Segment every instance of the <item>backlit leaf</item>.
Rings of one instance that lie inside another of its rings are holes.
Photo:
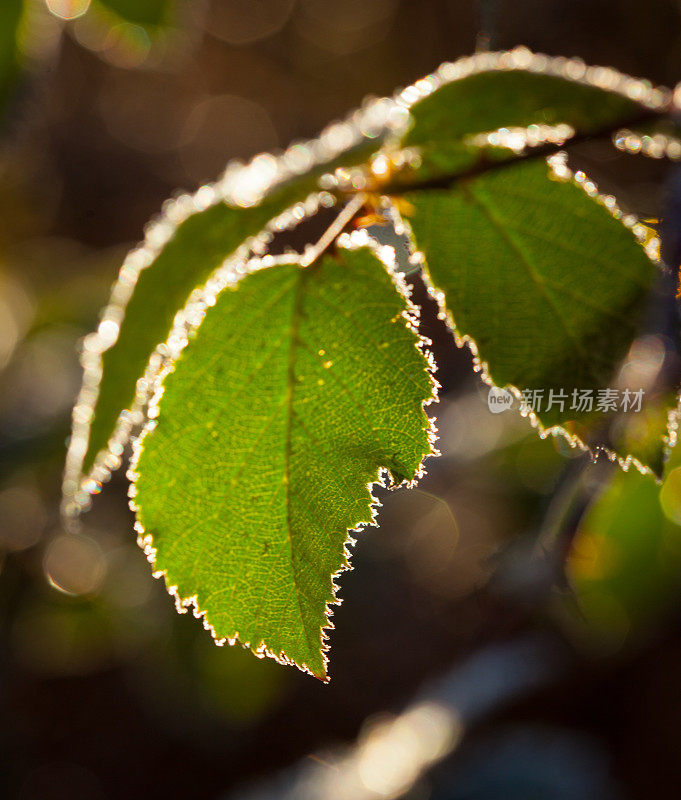
[[[435,143],[461,139],[470,134],[493,131],[500,128],[525,127],[534,124],[556,125],[560,123],[570,124],[577,132],[590,133],[634,114],[640,107],[635,101],[620,94],[551,75],[535,73],[519,70],[482,72],[444,85],[409,109],[414,121],[403,143],[408,146],[429,146]]]
[[[234,639],[321,676],[326,676],[325,642],[329,605],[335,602],[334,576],[347,566],[348,532],[373,520],[370,486],[386,468],[395,483],[414,480],[432,447],[429,422],[422,407],[433,397],[433,383],[416,335],[405,316],[409,307],[395,280],[370,249],[340,250],[305,269],[294,263],[256,271],[222,294],[164,382],[158,424],[143,439],[137,470],[135,501],[146,547],[155,569],[164,573],[167,585],[186,606],[192,598],[217,639]]]
[[[514,157],[512,150],[476,144],[476,135],[516,129],[520,132],[532,125],[530,133],[540,141],[551,134],[544,128],[567,128],[563,141],[575,135],[595,133],[605,128],[637,118],[648,108],[664,106],[667,98],[644,84],[612,70],[599,71],[575,63],[521,54],[513,61],[513,54],[474,55],[469,66],[462,69],[462,77],[447,74],[443,67],[434,81],[437,88],[410,106],[411,126],[400,144],[418,151],[421,163],[417,172],[402,178],[414,182],[443,174],[454,175],[484,161]],[[544,65],[542,73],[517,66],[527,62],[527,67],[536,62]]]
[[[544,161],[524,162],[462,182],[451,189],[410,193],[407,198],[413,209],[410,219],[417,246],[424,252],[431,283],[445,295],[440,299],[458,335],[472,338],[490,379],[495,385],[542,391],[539,420],[545,428],[571,423],[571,431],[594,443],[594,428],[603,425],[603,415],[596,412],[599,391],[615,386],[616,370],[639,330],[656,270],[635,237],[603,207],[571,182],[550,178]],[[573,407],[573,391],[591,391],[593,409]],[[547,408],[552,392],[554,402]]]
[[[239,208],[220,203],[189,217],[179,226],[170,240],[150,265],[141,271],[132,296],[125,309],[125,314],[116,343],[102,354],[102,377],[83,468],[86,473],[91,467],[98,452],[105,447],[120,412],[132,405],[137,380],[141,377],[155,347],[166,339],[176,314],[183,306],[192,290],[206,281],[210,274],[248,238],[259,233],[270,220],[298,199],[302,199],[311,187],[306,181],[302,193],[295,194],[287,191],[283,197],[275,197],[254,208]]]

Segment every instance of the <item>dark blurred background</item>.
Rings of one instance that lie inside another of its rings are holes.
[[[360,534],[352,571],[341,576],[342,606],[335,611],[329,686],[236,648],[216,648],[198,621],[179,616],[137,547],[121,474],[106,487],[77,537],[63,534],[58,517],[59,489],[70,410],[79,382],[76,342],[93,327],[123,256],[168,195],[215,178],[230,158],[245,158],[313,135],[371,95],[383,95],[476,48],[526,46],[548,53],[575,56],[673,86],[681,77],[681,2],[587,0],[212,0],[2,0],[0,28],[0,441],[0,796],[25,800],[96,800],[174,797],[217,800],[256,787],[286,767],[336,769],[321,753],[341,751],[439,677],[455,678],[459,698],[495,697],[476,706],[458,749],[408,791],[413,798],[647,798],[681,795],[681,723],[681,479],[667,480],[662,506],[648,488],[630,499],[618,483],[579,527],[564,575],[546,519],[559,512],[564,476],[576,459],[557,440],[540,441],[515,414],[491,415],[467,353],[456,350],[421,289],[415,295],[425,306],[423,332],[433,339],[443,391],[437,413],[442,454],[416,491],[385,493],[379,528]],[[646,217],[659,217],[672,166],[618,153],[606,143],[580,145],[573,157],[629,210]],[[521,691],[513,682],[516,646],[520,647]],[[373,787],[367,797],[393,797],[396,790]],[[293,791],[291,773],[283,773],[283,791]]]

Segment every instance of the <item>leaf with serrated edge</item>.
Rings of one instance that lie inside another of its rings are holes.
[[[447,190],[427,191],[406,195],[412,207],[409,220],[416,244],[425,257],[424,275],[432,286],[459,344],[468,343],[478,359],[477,367],[488,383],[511,389],[518,397],[523,389],[544,390],[543,406],[545,410],[550,390],[567,392],[565,406],[528,414],[542,432],[562,433],[574,446],[600,448],[590,429],[603,423],[603,416],[569,409],[573,389],[593,390],[595,409],[598,390],[612,386],[616,371],[638,331],[657,269],[631,231],[611,215],[620,213],[610,198],[607,209],[570,180],[572,173],[561,163],[566,174],[550,176],[543,160],[523,162],[470,179]],[[631,452],[618,453],[622,465],[648,468]],[[581,423],[567,431],[564,427],[568,421]],[[597,195],[592,183],[586,189]]]
[[[394,251],[382,247],[383,265],[374,248],[356,246],[370,242],[366,235],[354,234],[355,248],[340,247],[305,269],[298,263],[257,270],[223,292],[163,383],[159,418],[146,429],[131,471],[140,542],[182,608],[192,605],[217,640],[234,640],[320,677],[326,677],[326,629],[330,627],[330,605],[337,602],[335,577],[348,566],[349,532],[373,521],[375,501],[370,488],[388,472],[393,483],[411,482],[420,475],[424,457],[434,453],[432,424],[422,408],[434,399],[436,387],[413,320],[414,309],[386,256]]]

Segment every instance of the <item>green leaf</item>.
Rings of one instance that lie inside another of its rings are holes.
[[[432,452],[430,424],[422,406],[432,399],[434,390],[426,359],[406,315],[409,306],[396,281],[369,249],[340,250],[305,269],[293,263],[256,271],[222,293],[165,381],[157,426],[143,438],[133,494],[145,546],[155,569],[164,573],[167,585],[185,607],[192,601],[217,639],[239,639],[243,644],[321,676],[326,676],[325,639],[330,604],[336,602],[334,576],[348,566],[348,532],[372,521],[374,501],[369,488],[386,468],[396,483],[417,478],[424,457]]]
[[[570,124],[577,132],[592,133],[637,113],[641,106],[631,99],[614,92],[553,76],[518,70],[479,73],[442,86],[410,108],[414,123],[404,139],[404,145],[423,147],[462,138],[471,134],[494,131],[500,128],[525,127],[534,124],[556,125],[562,123]]]
[[[564,77],[527,71],[520,69],[503,70],[487,68],[491,71],[477,72],[441,85],[430,94],[410,107],[412,125],[402,140],[402,145],[419,150],[421,165],[415,174],[402,177],[411,181],[429,179],[439,174],[454,174],[465,171],[483,160],[513,158],[513,151],[472,145],[471,138],[476,134],[490,133],[502,128],[526,128],[531,125],[570,125],[574,135],[594,133],[640,116],[644,105],[624,95],[626,85],[641,85],[639,96],[644,97],[645,85],[612,71],[612,81],[620,91],[611,91],[568,78],[566,69]],[[652,105],[664,103],[662,96],[655,95],[650,101]]]
[[[604,208],[573,183],[549,178],[544,161],[526,161],[462,182],[451,189],[414,192],[405,197],[414,209],[410,221],[418,248],[425,253],[427,278],[444,296],[440,300],[458,337],[471,337],[491,381],[498,386],[545,391],[539,420],[545,428],[572,423],[571,431],[588,441],[594,438],[588,426],[602,425],[604,415],[570,409],[573,390],[592,390],[595,410],[598,390],[612,387],[616,371],[638,330],[657,270],[633,235]],[[558,404],[545,411],[550,391],[567,393],[563,411]]]
[[[83,467],[84,473],[90,469],[98,452],[105,447],[121,411],[130,407],[134,401],[137,380],[141,377],[155,347],[166,339],[177,311],[181,309],[194,288],[204,283],[215,269],[250,237],[259,233],[268,222],[298,200],[303,199],[312,188],[309,181],[303,180],[265,200],[261,205],[251,208],[239,208],[220,203],[189,217],[179,225],[170,240],[150,265],[140,272],[134,292],[125,309],[125,314],[116,342],[102,355],[102,376]]]

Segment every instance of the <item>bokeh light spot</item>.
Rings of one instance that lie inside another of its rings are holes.
[[[295,4],[295,0],[219,0],[219,2],[214,2],[210,19],[209,33],[230,44],[239,45],[249,44],[270,37],[281,29],[289,18]]]
[[[55,588],[63,593],[75,596],[93,594],[101,586],[106,570],[106,562],[100,547],[92,538],[83,535],[67,534],[56,537],[48,547],[44,560],[44,572],[49,583]]]
[[[17,551],[25,549],[37,543],[47,522],[47,513],[41,497],[36,488],[29,482],[9,486],[0,491],[0,547],[7,551]]]
[[[268,113],[263,106],[253,100],[228,94],[209,97],[201,102],[192,110],[183,132],[182,162],[190,178],[198,182],[208,180],[223,169],[229,157],[245,158],[258,152],[275,149],[279,143],[277,133]]]
[[[52,14],[57,17],[64,20],[71,20],[83,16],[89,9],[91,0],[45,0],[47,7]]]

